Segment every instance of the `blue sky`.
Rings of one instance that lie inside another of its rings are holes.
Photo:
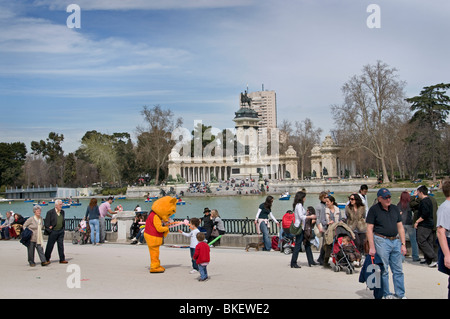
[[[144,124],[140,115],[143,106],[161,105],[184,119],[184,128],[192,129],[195,119],[219,129],[235,127],[232,119],[239,106],[239,95],[248,85],[251,92],[264,88],[277,91],[278,120],[301,121],[308,117],[327,134],[335,127],[329,106],[342,102],[341,86],[353,75],[360,74],[363,66],[380,60],[398,69],[399,78],[407,83],[406,92],[408,97],[418,95],[423,86],[449,81],[450,68],[448,32],[450,28],[450,2],[446,0],[355,1],[351,0],[101,0],[54,0],[16,1],[0,0],[0,142],[24,141],[31,152],[30,141],[45,139],[52,130],[65,135],[63,146],[66,154],[77,149],[85,132],[94,129],[103,133],[128,132],[135,138],[136,126]],[[65,8],[73,2],[81,7],[81,29],[69,29],[65,22],[70,15]],[[365,10],[372,2],[381,8],[381,29],[369,29],[366,22],[370,14]]]

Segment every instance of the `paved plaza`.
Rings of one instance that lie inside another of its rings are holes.
[[[55,298],[71,299],[78,298],[138,298],[203,299],[207,298],[232,299],[373,299],[372,291],[368,290],[365,284],[359,283],[359,270],[351,275],[318,266],[307,267],[305,254],[301,252],[299,258],[301,269],[290,269],[289,264],[291,255],[285,255],[279,252],[267,252],[251,250],[247,252],[241,248],[216,247],[211,249],[211,262],[208,268],[209,280],[205,282],[197,281],[198,274],[191,274],[189,250],[185,248],[162,246],[160,257],[162,264],[167,270],[162,274],[149,274],[149,253],[146,245],[136,245],[109,243],[100,246],[84,245],[75,245],[65,241],[65,253],[69,264],[59,264],[56,245],[52,255],[52,262],[49,266],[41,267],[36,253],[37,267],[28,266],[26,247],[14,240],[0,242],[1,254],[0,272],[2,276],[1,298]],[[403,264],[405,276],[406,296],[410,299],[447,299],[447,276],[432,268],[414,263],[408,257]]]

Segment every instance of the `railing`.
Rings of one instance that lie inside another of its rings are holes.
[[[65,221],[65,230],[68,231],[73,231],[79,228],[78,227],[78,226],[82,220],[82,218],[78,218],[74,217],[75,218],[66,218]],[[110,231],[112,230],[111,223],[111,219],[109,218],[105,218],[106,224],[106,231]]]
[[[253,235],[257,234],[257,227],[254,222],[254,219],[249,219],[248,217],[244,219],[222,219],[226,233],[227,234]],[[269,235],[279,235],[279,228],[277,224],[275,224],[273,220],[269,220]],[[178,228],[179,229],[186,231],[187,226],[179,226],[170,228],[170,232],[178,232]],[[185,219],[174,219],[174,221],[182,221]],[[278,220],[280,224],[281,224],[281,220]]]
[[[253,235],[257,234],[257,227],[254,222],[254,219],[249,219],[248,217],[244,219],[221,219],[224,223],[225,230],[227,234]],[[65,218],[65,231],[73,231],[77,229],[79,224],[82,220],[82,218],[73,217],[75,218]],[[270,227],[269,232],[270,235],[279,235],[279,229],[278,225],[273,222],[273,220],[269,220]],[[117,231],[117,228],[113,229],[110,218],[106,218],[106,231]],[[176,227],[170,228],[170,232],[175,233],[180,229],[187,232],[187,227],[183,226],[178,226]],[[184,219],[173,219],[177,222],[184,221]],[[5,220],[2,218],[1,223]],[[281,224],[281,220],[278,220],[280,224]]]
[[[254,222],[254,219],[249,219],[248,217],[244,219],[221,219],[224,223],[225,230],[227,234],[253,235],[257,234],[257,227]],[[72,231],[76,230],[82,218],[77,218],[65,218],[65,227],[66,231]],[[269,235],[278,235],[279,231],[279,226],[272,221],[274,220],[270,220]],[[180,229],[184,231],[188,231],[188,226],[178,226],[170,228],[170,233],[176,233]],[[106,217],[106,231],[111,231],[111,219]],[[173,219],[177,222],[184,221],[184,219]],[[281,223],[281,220],[278,221]]]

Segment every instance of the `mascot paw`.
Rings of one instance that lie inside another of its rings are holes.
[[[165,268],[161,266],[153,269],[150,269],[150,273],[163,273],[165,270]]]

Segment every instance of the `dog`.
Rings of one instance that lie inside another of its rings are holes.
[[[264,243],[262,242],[258,242],[260,243],[248,243],[246,246],[245,250],[248,252],[249,250],[249,248],[255,248],[257,252],[258,251],[260,250],[258,249],[264,247]]]

